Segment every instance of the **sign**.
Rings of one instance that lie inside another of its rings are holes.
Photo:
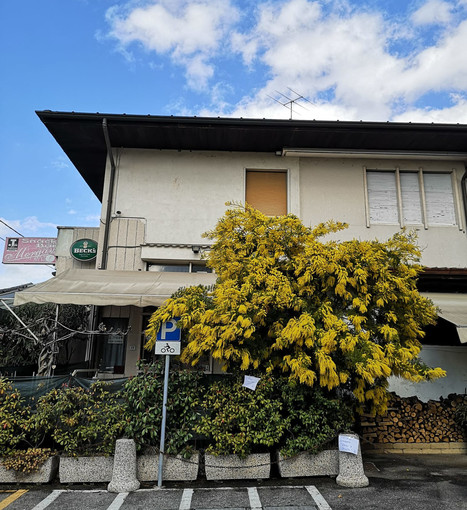
[[[56,238],[24,237],[7,237],[3,255],[3,264],[55,264],[55,255],[57,240]]]
[[[339,451],[350,453],[356,455],[358,454],[359,442],[358,438],[343,434],[339,435],[338,443]]]
[[[181,330],[176,326],[180,318],[172,318],[172,319],[162,324],[161,328],[156,336],[155,349],[155,354],[178,355],[181,353]]]
[[[97,255],[97,242],[93,240],[89,239],[81,239],[74,242],[71,246],[70,250],[71,256],[75,259],[79,261],[91,261],[95,259]]]

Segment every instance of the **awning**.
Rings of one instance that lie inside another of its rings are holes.
[[[216,275],[211,273],[155,272],[146,272],[99,270],[82,270],[70,269],[51,279],[20,292],[16,292],[14,304],[19,305],[27,303],[45,304],[49,302],[59,304],[94,305],[103,306],[107,305],[124,306],[131,305],[140,307],[151,306],[159,306],[176,291],[182,287],[197,285],[210,285],[215,283]]]
[[[467,294],[439,293],[420,293],[425,297],[431,299],[436,306],[440,308],[439,316],[455,325],[457,329],[461,343],[467,343]]]

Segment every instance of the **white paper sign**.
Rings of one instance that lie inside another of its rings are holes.
[[[260,380],[259,378],[251,376],[245,376],[244,379],[243,387],[245,387],[255,391],[257,385]]]
[[[339,451],[341,451],[351,453],[357,455],[358,453],[359,444],[359,440],[356,438],[350,436],[344,435],[340,434],[342,435],[339,435]]]

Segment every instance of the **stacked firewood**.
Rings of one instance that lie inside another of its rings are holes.
[[[403,398],[393,394],[389,406],[387,414],[383,416],[371,417],[371,415],[363,415],[360,422],[363,439],[372,443],[423,443],[456,442],[467,441],[460,426],[456,422],[455,415],[457,407],[463,403],[467,403],[467,395],[450,395],[437,401],[422,402],[415,397]]]

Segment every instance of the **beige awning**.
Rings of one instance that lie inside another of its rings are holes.
[[[131,305],[140,307],[149,306],[159,306],[176,291],[180,288],[195,285],[210,285],[215,283],[216,275],[209,273],[151,272],[118,271],[104,270],[82,270],[70,269],[51,279],[20,292],[16,292],[14,304],[19,305],[27,303],[43,304],[48,302],[60,304],[94,305],[103,306],[107,305],[124,306]]]
[[[430,298],[436,306],[440,309],[439,316],[455,325],[457,329],[461,343],[467,343],[467,294],[439,293],[420,293],[425,297]]]

